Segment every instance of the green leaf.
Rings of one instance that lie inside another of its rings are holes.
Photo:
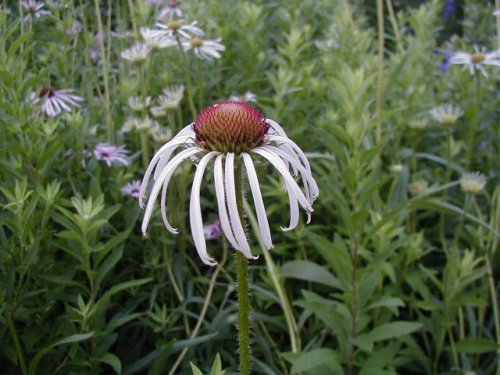
[[[51,344],[40,351],[34,356],[30,364],[29,373],[33,375],[37,374],[36,370],[39,363],[43,357],[47,354],[54,348],[61,345],[74,343],[84,341],[88,339],[94,335],[94,332],[83,334],[77,334],[70,336]]]
[[[343,373],[337,360],[337,353],[330,349],[322,348],[318,348],[312,350],[308,352],[302,353],[295,359],[293,361],[291,372],[292,375],[302,372],[314,370],[317,367],[323,365],[327,365],[330,367],[340,370],[332,373],[339,374]]]
[[[340,283],[335,276],[319,265],[313,262],[304,260],[297,260],[293,261],[289,261],[282,266],[282,274],[284,277],[291,278],[314,282],[340,289],[342,289]]]
[[[191,361],[190,363],[193,374],[194,375],[204,375],[200,369],[199,371],[199,368],[195,366]]]
[[[463,353],[483,353],[488,352],[495,351],[500,349],[500,345],[490,340],[482,338],[476,338],[474,339],[467,339],[456,343],[455,347],[458,352]]]
[[[102,356],[103,357],[97,358],[93,358],[96,360],[107,364],[111,366],[117,374],[121,374],[122,370],[122,365],[120,359],[115,355],[111,353],[107,353]]]
[[[106,259],[99,267],[97,271],[95,281],[96,288],[98,291],[100,287],[103,280],[106,276],[114,267],[117,263],[123,256],[123,248],[119,248],[110,254]]]
[[[422,323],[413,322],[399,321],[389,323],[379,326],[374,329],[368,334],[371,340],[375,342],[385,340],[391,338],[407,335],[422,328]]]
[[[222,370],[222,366],[220,356],[220,354],[218,353],[215,358],[211,369],[210,375],[224,375],[225,371]]]

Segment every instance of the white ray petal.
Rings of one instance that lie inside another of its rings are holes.
[[[236,250],[239,246],[235,239],[230,223],[226,206],[225,194],[224,179],[223,169],[222,164],[222,159],[225,157],[222,154],[217,156],[214,167],[214,179],[217,201],[218,205],[219,217],[223,231],[226,237],[230,243]]]
[[[261,147],[256,147],[253,151],[268,160],[278,171],[284,178],[286,183],[287,188],[292,192],[299,202],[302,207],[308,212],[312,212],[313,210],[311,205],[289,172],[284,163],[279,157],[279,156],[271,152],[266,149]]]
[[[139,203],[142,209],[143,205],[143,200],[145,196],[145,192],[150,178],[151,174],[159,160],[163,157],[167,162],[172,154],[178,146],[185,143],[189,138],[189,136],[181,135],[182,130],[178,135],[168,142],[157,151],[150,163],[144,175],[141,185],[139,196]],[[156,175],[155,180],[158,179]]]
[[[167,164],[159,177],[155,182],[149,197],[144,216],[141,229],[144,235],[145,234],[153,211],[156,200],[160,190],[162,188],[164,180],[169,180],[171,176],[175,170],[183,161],[202,150],[196,147],[192,147],[182,151],[178,154]],[[176,229],[167,227],[168,230],[175,234],[178,233]],[[169,229],[174,229],[173,231]]]
[[[259,226],[263,242],[267,249],[270,249],[274,247],[272,243],[268,220],[261,193],[258,179],[252,159],[247,153],[242,153],[242,155],[246,170],[253,198]]]
[[[200,161],[197,167],[192,186],[190,201],[190,225],[193,238],[196,249],[203,263],[212,266],[217,264],[212,257],[207,254],[206,243],[204,234],[200,200],[200,189],[205,169],[208,163],[218,152],[212,151],[205,155]]]
[[[237,205],[234,175],[234,163],[235,153],[228,153],[226,157],[225,170],[225,186],[227,194],[227,202],[231,226],[232,226],[236,241],[239,246],[236,250],[240,250],[248,259],[257,259],[251,253],[250,249],[242,224],[238,210]]]
[[[261,147],[276,153],[283,159],[287,160],[293,166],[295,166],[301,175],[302,179],[303,179],[306,190],[310,189],[311,200],[310,198],[311,203],[318,197],[319,193],[319,189],[317,184],[315,180],[312,175],[311,171],[304,168],[302,164],[294,156],[287,153],[283,150],[279,148],[269,145]],[[305,194],[308,195],[308,192]]]
[[[290,213],[290,222],[289,227],[282,227],[280,228],[284,231],[289,231],[294,229],[297,227],[299,220],[299,206],[298,201],[295,197],[291,191],[291,188],[287,185],[285,185],[289,197]]]
[[[310,170],[310,165],[308,160],[304,153],[297,144],[290,139],[286,137],[271,135],[270,134],[269,139],[270,141],[279,142],[289,146],[293,149],[293,151],[298,157],[301,161],[306,169]]]

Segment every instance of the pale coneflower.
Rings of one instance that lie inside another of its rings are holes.
[[[162,30],[156,30],[156,36],[162,37],[171,38],[181,37],[186,39],[190,39],[195,36],[199,37],[204,35],[204,33],[197,25],[197,21],[195,21],[188,23],[183,20],[172,20],[166,23],[157,22],[159,23],[155,24]]]
[[[221,237],[222,233],[222,228],[220,219],[216,219],[212,224],[206,225],[205,225],[203,229],[205,238],[208,242],[208,240],[213,240],[218,239]]]
[[[182,45],[185,50],[192,50],[197,57],[201,59],[207,60],[220,59],[221,57],[220,52],[225,50],[225,46],[220,43],[221,39],[202,39],[198,37],[193,38],[182,42]]]
[[[139,197],[141,182],[140,180],[133,180],[122,187],[121,192],[125,195],[131,196],[132,197],[137,198]]]
[[[123,51],[122,51],[120,55],[122,58],[132,62],[141,62],[145,60],[148,56],[151,49],[148,45],[144,43],[138,42],[130,48]]]
[[[21,2],[22,6],[26,9],[28,13],[26,15],[23,20],[25,21],[32,20],[36,18],[39,18],[43,16],[47,16],[51,15],[51,12],[47,10],[43,9],[45,5],[43,2],[34,0],[27,0]]]
[[[163,90],[163,94],[158,97],[159,106],[165,109],[169,110],[176,109],[183,97],[184,93],[184,85],[172,85]]]
[[[476,74],[478,70],[486,77],[488,77],[488,74],[484,66],[489,65],[500,67],[500,49],[492,52],[488,52],[483,48],[479,48],[475,46],[475,53],[469,53],[460,51],[453,54],[450,60],[450,64],[462,65],[469,70],[471,75]]]
[[[450,126],[454,125],[457,121],[464,113],[458,105],[448,104],[444,104],[434,108],[430,112],[431,116],[439,123],[446,126]]]
[[[236,196],[242,193],[235,188],[239,185],[234,181],[241,177],[235,173],[245,170],[254,203],[260,234],[267,249],[273,248],[270,230],[253,158],[260,157],[271,163],[283,178],[290,204],[290,225],[285,230],[293,230],[299,223],[299,204],[307,213],[309,223],[313,204],[320,191],[312,175],[310,164],[302,150],[288,137],[280,125],[271,119],[266,119],[261,112],[247,104],[239,102],[225,101],[211,106],[201,112],[194,122],[183,129],[169,142],[159,149],[151,161],[146,171],[142,182],[139,203],[143,207],[149,180],[153,178],[153,185],[149,195],[142,224],[142,232],[146,233],[156,201],[161,192],[161,214],[167,230],[176,235],[177,231],[170,223],[167,217],[166,196],[169,183],[174,171],[186,160],[199,159],[191,190],[190,207],[190,227],[196,249],[202,261],[209,266],[217,263],[207,253],[200,202],[200,192],[203,176],[209,164],[213,170],[218,211],[223,233],[233,247],[250,259],[255,259],[250,249],[240,217]],[[304,191],[299,187],[292,174],[301,176]],[[184,149],[174,156],[174,152],[179,148]]]
[[[43,87],[38,95],[34,94],[31,98],[32,102],[36,104],[37,103],[42,102],[40,112],[50,117],[54,117],[63,112],[71,112],[73,107],[80,107],[79,103],[85,100],[81,97],[74,94],[75,90],[71,89],[56,90],[50,87]]]
[[[256,94],[249,91],[246,92],[246,93],[240,96],[236,95],[231,95],[229,98],[230,101],[236,101],[245,103],[250,102],[256,102],[257,100],[257,98]]]
[[[117,146],[107,143],[100,143],[95,146],[93,153],[95,158],[98,160],[104,161],[108,167],[119,165],[126,166],[130,165],[130,160],[127,155],[130,152],[123,146]]]

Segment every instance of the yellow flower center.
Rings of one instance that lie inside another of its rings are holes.
[[[191,42],[192,47],[197,48],[201,47],[202,45],[203,47],[203,40],[199,38],[196,37],[192,39]]]
[[[180,22],[176,21],[170,21],[167,25],[168,28],[174,31],[176,31],[180,29],[182,25],[181,24]]]
[[[484,53],[474,53],[473,55],[472,53],[471,59],[472,63],[476,64],[481,63],[485,60],[486,57]]]

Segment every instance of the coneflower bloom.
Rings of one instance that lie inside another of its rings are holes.
[[[147,44],[139,42],[132,46],[132,47],[121,52],[120,56],[125,59],[132,62],[140,62],[145,60],[148,56],[151,49]]]
[[[245,170],[253,198],[260,234],[267,249],[273,248],[269,226],[253,158],[260,157],[271,163],[283,178],[290,204],[290,225],[285,230],[292,230],[297,226],[299,219],[299,204],[307,213],[309,222],[313,210],[312,205],[319,193],[318,187],[312,175],[310,165],[304,153],[294,142],[289,139],[280,125],[271,119],[266,119],[261,112],[247,104],[239,102],[225,101],[211,106],[201,112],[194,122],[183,129],[170,141],[158,150],[147,169],[142,182],[139,203],[143,208],[147,188],[152,177],[153,182],[145,210],[142,228],[144,235],[147,230],[157,198],[161,194],[160,208],[163,221],[168,231],[176,235],[177,231],[170,223],[167,217],[166,197],[170,179],[177,168],[186,160],[199,159],[192,186],[190,200],[190,226],[195,246],[202,261],[209,266],[217,263],[207,253],[200,202],[200,192],[203,176],[209,164],[213,167],[215,189],[219,216],[223,233],[234,248],[241,252],[248,258],[255,259],[250,250],[238,209],[235,179],[235,170]],[[303,192],[292,175],[299,174],[302,179]],[[184,149],[174,156],[175,151],[180,148]]]
[[[213,240],[218,239],[221,237],[222,233],[222,228],[220,219],[216,219],[213,224],[205,225],[204,228],[204,232],[205,240]]]
[[[204,33],[197,25],[197,21],[194,21],[189,24],[183,20],[172,20],[166,23],[162,23],[160,22],[156,24],[161,30],[152,30],[156,32],[156,37],[169,38],[175,38],[179,36],[186,39],[190,39],[195,36],[199,37],[204,35]]]
[[[125,146],[117,146],[107,143],[100,143],[95,146],[95,148],[93,152],[96,159],[104,161],[108,167],[116,165],[121,165],[126,166],[130,165],[130,160],[127,155],[129,151],[125,149]]]
[[[220,59],[221,57],[220,51],[225,51],[225,46],[220,43],[221,39],[202,39],[198,37],[195,37],[190,40],[183,41],[182,45],[185,50],[193,50],[194,53],[198,58],[206,60]]]
[[[32,102],[35,103],[42,102],[40,111],[48,116],[53,117],[64,111],[71,112],[73,107],[80,107],[79,102],[83,102],[83,98],[74,94],[75,90],[71,89],[56,90],[50,87],[43,87],[37,96],[32,97]]]
[[[134,180],[122,187],[121,192],[125,195],[132,196],[130,197],[138,198],[140,190],[141,182],[140,180]]]
[[[44,3],[39,1],[33,0],[25,0],[27,1],[22,1],[22,6],[26,9],[28,13],[27,14],[24,18],[23,21],[32,20],[35,18],[38,18],[42,16],[46,16],[51,15],[51,12],[42,8],[46,5]]]
[[[483,48],[479,48],[475,46],[475,53],[469,53],[460,51],[453,54],[453,55],[450,59],[451,64],[463,65],[464,67],[469,69],[471,75],[476,74],[478,70],[486,77],[488,77],[488,74],[484,66],[489,65],[500,67],[500,50],[496,50],[492,52],[488,52]]]

